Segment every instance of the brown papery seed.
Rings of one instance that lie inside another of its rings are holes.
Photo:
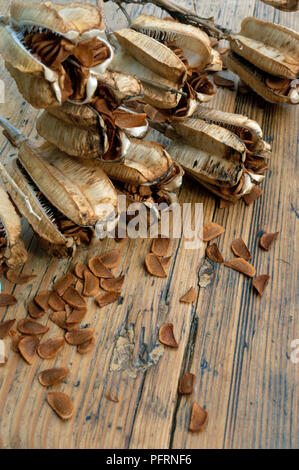
[[[47,311],[49,308],[49,299],[52,293],[52,291],[43,291],[39,293],[34,299],[38,306],[45,311]]]
[[[253,280],[253,282],[252,283],[254,288],[255,288],[259,295],[262,296],[270,279],[270,276],[266,274],[258,276]]]
[[[230,260],[225,262],[224,265],[237,271],[249,277],[253,277],[256,273],[256,271],[254,267],[245,260],[242,258],[234,258]]]
[[[18,344],[20,340],[21,339],[25,337],[24,335],[21,335],[14,330],[10,330],[9,333],[9,335],[11,339],[11,348],[14,352],[19,353]]]
[[[120,250],[116,249],[114,249],[100,256],[100,260],[105,266],[107,268],[111,269],[116,268],[119,266],[120,258]]]
[[[0,308],[9,306],[14,305],[17,303],[17,299],[13,295],[6,293],[0,293]]]
[[[204,226],[203,229],[203,233],[202,238],[204,242],[208,242],[216,238],[225,232],[225,229],[221,226],[213,222],[210,222]]]
[[[119,399],[116,394],[112,391],[108,391],[105,395],[105,396],[109,401],[117,403],[119,402]]]
[[[71,331],[67,333],[65,337],[67,342],[72,345],[77,346],[85,342],[90,340],[93,337],[94,333],[94,329],[92,328],[88,328],[84,329],[76,329]]]
[[[30,316],[35,319],[41,318],[45,313],[46,312],[42,309],[41,309],[39,305],[38,306],[34,300],[33,300],[29,302],[28,307],[28,311]]]
[[[67,325],[72,324],[79,324],[84,318],[87,312],[87,309],[78,310],[74,309],[67,318],[66,321]]]
[[[18,349],[21,355],[26,362],[31,365],[33,361],[37,348],[39,344],[39,339],[34,336],[26,336],[22,338],[21,338],[18,343]]]
[[[170,240],[171,239],[167,238],[158,237],[153,240],[151,248],[151,252],[160,257],[165,256],[167,253],[169,249],[170,244]]]
[[[74,287],[69,287],[63,296],[62,299],[72,307],[76,309],[82,309],[86,308],[86,301],[82,295],[78,293]]]
[[[114,279],[101,279],[100,282],[100,287],[104,290],[108,292],[118,292],[120,291],[122,287],[124,282],[125,277],[124,275]]]
[[[113,278],[114,276],[110,270],[103,264],[100,257],[94,257],[89,260],[88,263],[89,268],[94,275],[100,278]]]
[[[86,269],[84,272],[84,284],[83,293],[82,291],[83,296],[90,297],[95,296],[99,291],[99,278],[93,275],[90,271]]]
[[[185,373],[181,378],[179,384],[179,393],[183,395],[187,395],[192,393],[193,391],[194,383],[195,379],[195,375],[192,373]]]
[[[233,252],[236,256],[244,259],[247,261],[249,261],[252,257],[252,256],[245,243],[241,238],[240,238],[233,241],[231,247]]]
[[[224,261],[224,259],[216,243],[213,243],[207,247],[206,252],[207,257],[211,260],[218,263],[223,263]]]
[[[185,303],[191,303],[195,301],[197,297],[196,291],[195,291],[194,287],[192,287],[180,298],[180,302]]]
[[[17,327],[20,333],[27,335],[36,335],[45,334],[49,329],[48,327],[37,322],[33,320],[25,319],[23,319],[18,322],[18,326]]]
[[[191,417],[189,426],[189,430],[193,432],[200,432],[204,430],[207,424],[208,420],[208,415],[207,411],[202,408],[195,402],[194,401],[192,408]]]
[[[71,285],[75,284],[76,280],[75,276],[74,276],[70,273],[67,274],[57,281],[55,282],[54,287],[54,291],[56,291],[60,298]]]
[[[80,295],[82,295],[84,287],[84,285],[82,281],[80,280],[78,280],[75,285],[75,288]]]
[[[265,233],[261,236],[260,241],[260,247],[265,250],[268,251],[273,243],[277,238],[279,234],[279,232],[275,232],[277,233]]]
[[[65,344],[65,339],[62,337],[56,337],[58,338],[53,338],[46,341],[46,342],[42,343],[38,346],[37,351],[38,355],[43,359],[51,359],[55,358],[58,353],[62,350]]]
[[[168,256],[170,257],[159,257],[160,262],[164,269],[167,269],[169,267],[172,257],[173,256]]]
[[[85,354],[93,350],[95,345],[95,339],[94,337],[89,340],[77,346],[77,350],[79,354]]]
[[[38,377],[39,381],[42,386],[47,387],[51,386],[63,380],[70,372],[71,371],[67,368],[63,367],[59,368],[54,368],[45,370],[41,372],[40,373]]]
[[[47,395],[47,401],[50,406],[56,413],[61,419],[66,420],[71,418],[73,414],[74,409],[72,401],[69,396],[62,392],[49,392]]]
[[[146,256],[145,261],[145,265],[148,272],[150,274],[156,277],[164,278],[168,276],[162,264],[160,259],[156,255],[152,253],[148,253]]]
[[[80,279],[83,280],[84,278],[84,271],[89,269],[88,268],[87,265],[83,264],[82,265],[79,261],[75,266],[74,271],[75,275]]]
[[[15,284],[22,285],[23,285],[29,282],[35,278],[36,278],[36,275],[28,275],[24,273],[20,273],[16,271],[9,269],[8,271],[7,269],[6,276],[7,280]]]
[[[255,186],[250,193],[243,196],[244,201],[246,205],[250,205],[251,204],[261,196],[262,192],[261,188],[259,186]]]
[[[118,292],[107,292],[105,293],[100,295],[95,298],[97,299],[95,299],[99,307],[101,308],[115,302],[119,299],[120,295],[120,293]]]
[[[68,328],[68,326],[66,322],[67,316],[67,314],[64,309],[63,311],[59,311],[51,313],[49,316],[50,320],[58,326],[63,329],[67,330]]]
[[[54,291],[49,298],[49,299],[48,303],[51,309],[55,311],[59,311],[64,310],[65,306],[65,304],[60,296]]]
[[[160,328],[159,333],[159,341],[163,344],[169,347],[176,348],[178,348],[178,344],[174,336],[173,329],[173,324],[171,323],[167,323]]]
[[[234,81],[233,81],[222,76],[216,73],[215,75],[214,73],[214,83],[218,86],[226,87],[230,88],[234,87]]]
[[[11,319],[13,320],[7,320],[3,322],[0,323],[0,338],[1,340],[5,338],[9,333],[15,322],[15,319]]]

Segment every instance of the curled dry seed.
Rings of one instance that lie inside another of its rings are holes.
[[[160,328],[159,333],[159,341],[163,344],[169,347],[176,348],[178,348],[178,344],[174,336],[173,329],[173,324],[171,323],[167,323]]]
[[[148,272],[150,274],[156,277],[164,278],[168,276],[163,265],[162,264],[160,259],[156,255],[152,253],[148,253],[146,256],[145,261],[145,265]]]
[[[13,295],[6,293],[0,293],[0,308],[3,307],[14,305],[17,303],[17,299]]]
[[[197,297],[196,291],[195,291],[194,287],[192,287],[180,298],[180,302],[185,303],[191,303],[195,301]]]
[[[99,307],[101,308],[115,302],[119,299],[120,295],[119,292],[107,292],[105,293],[100,295],[95,298],[97,299],[95,299]]]
[[[232,250],[235,255],[236,256],[244,259],[247,261],[249,261],[252,257],[252,256],[245,243],[241,238],[240,238],[233,241],[231,246]]]
[[[55,311],[59,311],[64,310],[65,306],[65,304],[60,296],[54,291],[49,298],[49,299],[48,303],[51,309]]]
[[[49,308],[49,299],[52,293],[52,291],[43,291],[39,293],[34,299],[38,306],[45,311],[47,311]]]
[[[67,325],[77,323],[75,324],[79,324],[82,321],[85,316],[87,312],[87,309],[78,310],[74,309],[67,318],[66,321]]]
[[[101,278],[112,278],[114,277],[112,273],[102,262],[100,257],[94,257],[89,260],[88,263],[89,268],[94,275]]]
[[[8,320],[0,323],[0,338],[1,340],[5,338],[9,333],[15,322],[15,319],[11,319],[13,320]]]
[[[108,391],[105,395],[106,399],[112,402],[118,403],[119,401],[119,399],[116,394],[112,391]]]
[[[77,346],[77,349],[78,353],[82,354],[82,355],[87,353],[93,350],[95,345],[95,339],[93,336],[90,340],[86,341],[83,343]]]
[[[151,252],[160,257],[164,256],[167,254],[170,244],[170,240],[171,239],[167,238],[158,237],[153,240],[151,248]]]
[[[261,248],[267,251],[268,251],[271,246],[273,243],[277,238],[279,234],[279,232],[275,232],[277,233],[265,233],[261,236],[260,241],[259,243]]]
[[[193,432],[199,432],[204,430],[207,424],[208,420],[208,415],[207,411],[202,408],[195,402],[194,401],[192,408],[191,417],[189,426],[189,430]]]
[[[28,311],[30,316],[35,319],[41,318],[45,313],[46,312],[42,309],[41,309],[39,305],[38,306],[34,300],[33,300],[29,302],[28,307]]]
[[[84,272],[84,284],[83,293],[82,291],[83,296],[90,297],[95,296],[99,291],[99,278],[93,275],[90,271],[86,269]]]
[[[100,287],[104,290],[108,292],[120,292],[124,282],[125,277],[124,275],[117,278],[111,279],[101,279],[100,282]]]
[[[261,196],[262,192],[261,188],[258,186],[254,186],[254,187],[250,193],[243,196],[244,201],[246,205],[250,205],[251,204]]]
[[[36,278],[36,275],[30,275],[22,273],[17,272],[11,269],[9,269],[8,271],[7,269],[6,276],[7,280],[15,284],[23,285],[29,282],[35,278]]]
[[[234,258],[230,260],[225,262],[224,265],[237,271],[240,272],[249,277],[253,277],[256,273],[255,269],[252,265],[242,258]]]
[[[206,252],[207,257],[212,261],[219,263],[223,263],[224,261],[224,259],[216,243],[213,243],[207,247]]]
[[[67,333],[65,337],[67,342],[72,345],[77,346],[88,341],[93,337],[94,333],[94,329],[92,328],[86,328],[84,329],[76,329],[71,331]]]
[[[74,409],[72,401],[69,396],[62,392],[49,392],[47,395],[47,401],[50,406],[56,413],[61,419],[66,420],[71,418],[73,414]]]
[[[69,368],[62,367],[60,368],[53,368],[42,371],[38,376],[40,384],[43,386],[48,387],[57,383],[63,380],[70,372]]]
[[[38,346],[37,351],[38,355],[43,359],[51,359],[55,358],[58,353],[62,350],[65,344],[65,341],[63,337],[56,337],[58,338],[53,338],[46,341],[46,342],[42,343]]]
[[[75,275],[80,279],[83,280],[84,278],[84,271],[89,269],[88,268],[87,265],[83,264],[82,265],[79,261],[75,266],[74,271]]]
[[[225,232],[225,229],[221,226],[213,222],[210,222],[204,226],[203,229],[203,233],[202,238],[204,242],[208,242],[216,238]]]
[[[27,335],[36,335],[45,334],[49,329],[48,327],[37,322],[33,320],[27,319],[23,319],[18,322],[18,326],[17,327],[20,333]]]
[[[21,338],[18,343],[18,349],[21,355],[26,362],[31,365],[33,361],[37,348],[39,344],[39,339],[34,336],[26,336],[22,338]]]
[[[214,83],[218,86],[226,87],[230,88],[234,87],[234,81],[233,81],[222,76],[216,73],[215,75],[214,73]]]
[[[116,249],[114,249],[100,256],[100,261],[104,264],[106,268],[113,269],[111,268],[116,268],[119,266],[120,258],[120,250]]]
[[[192,373],[184,373],[180,380],[179,385],[179,393],[183,395],[187,395],[192,393],[195,379],[195,375]]]
[[[68,304],[72,307],[76,309],[82,309],[86,308],[86,301],[82,295],[78,293],[74,287],[69,287],[66,291],[62,298]]]
[[[253,282],[252,283],[254,288],[255,288],[259,295],[262,296],[270,279],[270,276],[266,274],[258,276],[253,280]]]
[[[54,289],[60,297],[63,296],[63,295],[68,288],[76,282],[76,278],[70,273],[67,274],[57,281],[56,281],[54,285]]]

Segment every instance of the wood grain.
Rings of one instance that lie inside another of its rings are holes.
[[[232,256],[230,245],[232,240],[241,236],[250,248],[258,274],[269,273],[271,281],[263,297],[259,298],[253,293],[251,282],[236,272],[217,264],[212,284],[200,291],[195,305],[179,304],[179,299],[192,285],[196,288],[198,267],[202,258],[201,250],[184,250],[184,239],[172,241],[170,252],[174,254],[167,279],[152,278],[144,271],[144,258],[150,247],[150,240],[126,240],[117,245],[113,240],[106,240],[89,252],[81,250],[72,261],[55,260],[40,250],[37,241],[25,222],[23,228],[24,238],[29,250],[29,259],[23,271],[36,274],[37,278],[26,286],[14,286],[1,277],[2,290],[14,293],[18,299],[18,304],[0,312],[0,320],[13,318],[22,319],[27,313],[27,304],[39,290],[52,288],[54,281],[73,267],[77,261],[84,262],[92,255],[120,246],[122,257],[118,273],[126,275],[121,302],[99,310],[91,299],[85,323],[96,329],[96,347],[93,353],[82,357],[68,344],[55,360],[36,360],[30,367],[11,351],[7,340],[8,365],[0,369],[0,447],[6,448],[298,448],[298,400],[299,366],[290,361],[291,341],[299,336],[299,330],[296,306],[296,281],[298,277],[298,257],[296,251],[298,216],[298,204],[296,182],[299,176],[296,161],[297,147],[298,107],[264,104],[253,94],[243,96],[232,90],[220,89],[211,104],[217,109],[245,114],[261,123],[267,140],[273,147],[270,172],[263,186],[263,197],[247,208],[242,202],[223,210],[219,209],[217,200],[197,184],[186,179],[180,193],[180,202],[203,202],[205,223],[212,220],[224,226],[227,232],[218,241],[225,260]],[[251,15],[295,28],[299,14],[279,12],[259,1],[211,0],[207,2],[196,2],[197,13],[206,17],[214,16],[217,23],[238,30],[243,17]],[[52,388],[71,394],[76,410],[74,419],[62,423],[45,402],[46,392],[36,379],[40,371],[55,366],[69,366],[72,372],[64,381]],[[5,81],[6,103],[0,106],[0,113],[32,139],[38,141],[34,125],[39,112],[25,103],[1,62],[1,79]],[[191,434],[188,430],[192,401],[197,402],[209,411],[209,424],[203,433]],[[158,344],[158,328],[165,322],[172,322],[179,347],[175,352]],[[195,389],[191,397],[178,397],[177,390],[179,378],[187,370],[197,375]],[[126,18],[109,2],[105,7],[106,21],[111,29],[127,26]],[[280,231],[279,238],[268,253],[258,249],[258,236],[263,231]],[[127,11],[132,18],[141,12],[164,16],[159,8],[149,5],[145,8],[130,6]],[[16,152],[2,135],[0,141],[1,161],[7,162]],[[61,335],[61,330],[45,317],[41,321],[51,327],[42,340]],[[114,404],[105,397],[110,390],[117,395],[120,401]],[[0,11],[6,13],[9,2],[0,0]],[[153,131],[152,136],[163,143],[163,138]],[[192,7],[194,3],[180,0],[180,4]]]

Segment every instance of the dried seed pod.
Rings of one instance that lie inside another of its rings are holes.
[[[180,380],[179,385],[179,393],[182,395],[187,395],[192,394],[194,385],[195,377],[196,376],[192,373],[184,373]]]
[[[60,368],[54,368],[45,370],[41,372],[40,372],[38,377],[39,381],[42,386],[47,387],[51,386],[63,380],[70,372],[69,368],[62,367]]]
[[[273,243],[277,238],[279,234],[279,232],[275,232],[277,233],[265,233],[261,236],[259,244],[260,244],[260,247],[266,251],[268,251]]]
[[[1,340],[5,338],[9,333],[15,322],[15,319],[11,319],[13,320],[7,320],[3,322],[0,322],[0,338]]]
[[[95,346],[95,339],[93,336],[90,340],[86,341],[83,343],[77,346],[77,350],[79,354],[85,354],[93,350]]]
[[[270,276],[266,274],[258,276],[255,279],[254,277],[252,284],[260,296],[262,296],[270,279]]]
[[[32,318],[37,319],[41,318],[45,313],[46,312],[42,309],[40,307],[35,301],[36,300],[33,300],[29,302],[28,306],[28,310],[29,314]]]
[[[207,424],[208,420],[208,415],[207,411],[202,408],[195,402],[194,401],[192,408],[191,417],[190,419],[189,430],[193,432],[200,432],[204,430]]]
[[[54,359],[58,353],[62,350],[65,344],[65,340],[61,337],[56,337],[58,338],[54,338],[50,339],[43,343],[39,344],[37,351],[38,355],[43,359]]]
[[[120,292],[124,282],[125,277],[124,275],[117,278],[111,279],[100,279],[100,287],[104,290],[108,292]]]
[[[55,291],[50,295],[48,303],[51,309],[55,311],[60,311],[65,309],[65,304],[60,296]]]
[[[38,338],[35,336],[26,336],[22,338],[21,338],[18,343],[18,349],[21,355],[26,362],[31,365],[33,362],[39,342]]]
[[[67,289],[76,282],[76,278],[70,273],[67,274],[57,281],[56,281],[54,285],[54,289],[60,297],[64,294]]]
[[[1,294],[0,292],[0,308],[9,306],[14,305],[17,303],[17,300],[14,295],[7,293],[2,292]]]
[[[146,255],[145,261],[145,265],[148,272],[150,274],[156,277],[164,278],[168,276],[163,266],[159,257],[152,253],[150,253]]]
[[[245,243],[241,238],[240,238],[233,241],[231,246],[232,250],[235,255],[236,256],[244,259],[247,261],[249,261],[252,257],[252,256]]]
[[[40,293],[35,296],[34,300],[36,303],[42,310],[47,311],[49,308],[49,299],[52,294],[52,291],[41,291]]]
[[[120,250],[118,249],[114,249],[100,256],[100,261],[104,264],[106,268],[111,269],[116,268],[119,266],[120,260]]]
[[[49,329],[48,327],[37,322],[33,320],[25,319],[21,319],[18,323],[17,327],[20,333],[27,335],[38,335],[45,334]]]
[[[180,302],[185,303],[192,303],[196,301],[197,295],[195,290],[194,287],[192,287],[180,298]]]
[[[67,333],[66,334],[65,338],[68,343],[72,345],[77,346],[84,343],[88,341],[93,337],[94,333],[94,329],[92,328],[87,328],[85,329],[76,329],[71,331]]]
[[[225,232],[225,229],[219,225],[213,222],[209,222],[203,227],[203,231],[202,238],[204,242],[208,242],[216,238]]]
[[[61,419],[66,420],[71,418],[73,414],[74,410],[73,404],[69,396],[62,392],[49,392],[47,395],[47,401],[50,406],[56,413]]]
[[[287,12],[297,11],[299,8],[299,0],[262,0],[263,2],[276,8],[283,11],[289,11]]]
[[[75,274],[78,278],[83,280],[84,278],[84,271],[89,269],[88,268],[85,264],[82,264],[78,262],[75,266],[74,271]]]
[[[153,240],[151,248],[151,252],[160,257],[164,256],[167,254],[170,244],[170,240],[169,238],[159,237]]]
[[[62,298],[68,304],[72,307],[76,309],[85,309],[86,307],[86,301],[83,296],[78,293],[74,287],[69,287],[66,291]]]
[[[93,297],[94,296],[98,293],[99,289],[99,281],[98,277],[94,276],[90,271],[86,269],[84,272],[84,281],[83,296],[89,297]]]
[[[255,269],[252,265],[242,258],[234,258],[230,260],[225,262],[224,265],[241,273],[249,277],[253,277],[256,273]]]
[[[224,261],[223,257],[216,243],[214,243],[208,246],[207,245],[206,253],[207,257],[211,260],[218,263],[223,263]]]
[[[169,347],[174,348],[178,348],[178,344],[174,336],[173,329],[173,324],[171,323],[167,323],[160,328],[159,333],[159,341],[163,344]]]
[[[36,278],[36,275],[30,275],[23,273],[19,273],[13,270],[10,269],[6,271],[6,279],[15,284],[23,285],[27,283]]]
[[[101,260],[101,256],[97,256],[92,258],[88,261],[88,266],[90,270],[96,277],[109,279],[110,278],[114,278],[114,276],[111,271],[107,268]]]
[[[120,297],[120,293],[118,292],[107,292],[103,294],[101,294],[95,298],[97,299],[95,299],[99,307],[101,308],[117,301]]]

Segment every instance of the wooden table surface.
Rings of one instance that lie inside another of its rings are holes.
[[[299,107],[271,105],[263,102],[253,94],[241,95],[235,90],[220,89],[210,105],[221,110],[246,114],[261,124],[267,141],[271,143],[273,151],[269,172],[264,183],[262,197],[247,208],[242,201],[226,209],[219,209],[217,199],[195,183],[185,179],[180,195],[180,202],[204,202],[204,222],[214,221],[225,227],[227,232],[219,239],[219,246],[226,259],[232,257],[230,245],[235,238],[242,237],[253,254],[253,264],[259,274],[267,273],[272,277],[263,298],[254,295],[250,281],[242,275],[220,265],[215,266],[214,278],[208,287],[199,289],[195,305],[180,304],[179,299],[191,285],[197,286],[197,271],[202,258],[200,250],[185,250],[182,240],[172,240],[171,251],[174,255],[167,279],[152,278],[145,272],[143,263],[150,246],[150,240],[127,240],[118,245],[112,240],[105,241],[92,251],[78,252],[73,260],[55,260],[43,252],[28,226],[24,222],[24,238],[29,251],[29,259],[24,271],[38,275],[34,281],[24,286],[14,286],[2,277],[2,289],[17,295],[18,305],[0,311],[0,320],[26,316],[28,302],[41,290],[51,288],[54,280],[68,271],[78,261],[83,262],[96,253],[120,246],[122,255],[119,272],[126,274],[122,303],[99,309],[91,302],[86,322],[96,329],[96,348],[90,355],[80,356],[73,347],[66,346],[56,360],[46,361],[37,358],[31,367],[12,352],[7,339],[8,364],[0,369],[0,448],[122,448],[299,448],[298,424],[299,366],[291,361],[291,341],[299,337],[297,281],[298,277],[298,256],[296,250],[299,209],[297,194],[299,174],[296,158],[298,137]],[[252,16],[294,28],[298,27],[299,13],[282,13],[256,0],[211,0],[191,3],[178,0],[181,5],[195,6],[199,14],[207,17],[214,16],[217,23],[238,30],[243,17]],[[71,375],[53,389],[64,391],[72,397],[76,410],[73,419],[67,422],[60,421],[45,401],[46,391],[39,383],[37,377],[40,371],[55,366],[70,366]],[[24,102],[1,60],[1,76],[6,86],[6,103],[0,105],[0,113],[33,140],[37,139],[35,122],[39,112]],[[194,400],[209,411],[209,422],[205,431],[195,435],[188,431],[191,407]],[[164,348],[158,341],[159,326],[171,321],[180,347],[176,350]],[[188,370],[197,376],[192,397],[180,397],[177,392],[179,377]],[[125,17],[109,2],[105,7],[107,23],[112,30],[127,25]],[[278,239],[268,253],[257,247],[260,231],[280,232]],[[0,134],[1,161],[7,162],[17,152]],[[149,4],[146,8],[129,7],[128,11],[132,18],[141,12],[162,16],[161,10]],[[61,330],[45,317],[41,321],[51,327],[43,339],[61,335]],[[108,401],[105,395],[112,390],[119,398],[119,404]],[[6,13],[9,1],[0,0],[0,11]]]

